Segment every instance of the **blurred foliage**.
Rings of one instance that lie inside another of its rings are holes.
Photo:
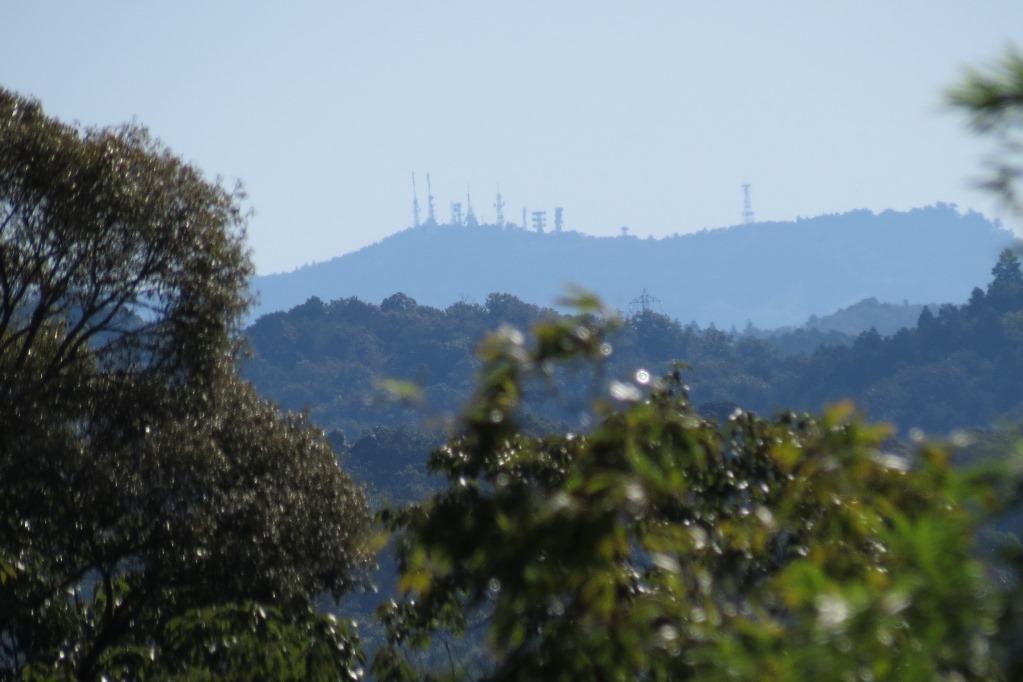
[[[239,320],[247,304],[245,292],[252,269],[244,249],[240,194],[208,182],[135,125],[114,129],[77,129],[48,118],[36,103],[0,89],[0,678],[119,679],[143,676],[152,664],[195,677],[276,677],[300,664],[346,672],[354,654],[324,645],[350,641],[346,631],[328,628],[308,615],[315,597],[325,592],[338,596],[351,588],[366,557],[364,538],[369,519],[364,494],[340,468],[322,433],[299,417],[284,415],[238,378]],[[224,655],[202,654],[201,637],[238,641]],[[257,626],[242,616],[255,610],[273,615]]]
[[[539,325],[532,345],[508,327],[482,345],[480,382],[463,416],[461,434],[434,452],[429,467],[447,478],[448,486],[421,503],[385,512],[381,518],[397,535],[402,599],[380,608],[389,643],[375,654],[374,671],[380,679],[465,677],[455,666],[416,671],[409,658],[440,630],[461,631],[468,613],[484,609],[489,615],[490,679],[997,679],[1010,654],[996,645],[1001,594],[976,556],[973,533],[1000,500],[991,470],[969,476],[951,469],[945,451],[929,445],[910,458],[883,450],[888,430],[863,423],[848,404],[835,405],[820,418],[786,413],[771,422],[737,410],[722,427],[699,416],[690,404],[680,368],[660,381],[638,371],[632,381],[613,383],[599,406],[600,422],[587,434],[524,436],[517,421],[525,380],[571,358],[603,363],[609,324],[594,313]]]
[[[949,90],[948,99],[951,105],[967,115],[973,129],[991,139],[996,144],[996,151],[989,162],[990,172],[984,186],[996,192],[1018,212],[1022,209],[1017,185],[1023,173],[1023,57],[1017,49],[1009,48],[996,62],[985,68],[970,68],[961,82]]]
[[[278,610],[247,602],[193,610],[167,623],[159,657],[153,652],[129,650],[111,652],[109,658],[113,661],[128,659],[123,671],[144,678],[178,680],[251,680],[255,678],[285,681],[360,679],[363,662],[353,624],[345,624],[330,616],[320,616],[311,611],[299,618],[284,618]]]
[[[997,194],[1019,215],[1023,214],[1023,203],[1020,198],[1019,182],[1023,174],[1023,55],[1011,46],[990,67],[969,69],[962,82],[948,92],[949,103],[968,116],[973,129],[993,142],[996,149],[989,162],[990,173],[984,185]],[[1001,522],[994,527],[998,555],[996,563],[1002,570],[1000,577],[1013,588],[1002,606],[1000,621],[999,650],[1009,662],[1006,672],[1009,679],[1023,679],[1023,656],[1019,652],[1019,644],[1023,639],[1023,590],[1019,587],[1023,576],[1023,545],[1020,540],[1020,529],[1023,525],[1023,490],[1019,470],[1023,465],[1023,440],[1018,423],[1023,415],[1016,413],[1014,425],[1001,427],[997,432],[984,434],[966,450],[969,457],[982,462],[1000,461],[1008,455],[1015,466],[1014,476],[1004,476],[998,481],[1014,504]],[[993,271],[1000,294],[995,298],[1003,309],[1012,309],[1008,302],[1013,297],[1023,295],[1023,278],[1020,274],[1018,257],[1005,251]],[[1023,339],[1023,314],[1014,310],[1004,318],[1011,326],[1013,339],[1018,350]]]

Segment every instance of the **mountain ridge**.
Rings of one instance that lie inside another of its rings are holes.
[[[662,300],[654,308],[674,318],[703,324],[742,325],[750,322],[762,328],[799,324],[812,314],[826,314],[869,297],[891,301],[954,301],[987,278],[990,261],[1014,239],[1010,232],[976,212],[960,213],[953,205],[939,204],[903,212],[860,210],[789,221],[734,226],[663,238],[599,237],[570,232],[541,234],[516,227],[439,225],[408,228],[360,250],[288,272],[257,277],[252,285],[259,298],[250,318],[300,304],[312,295],[330,299],[354,296],[367,301],[380,301],[399,290],[425,304],[443,307],[457,301],[482,301],[491,292],[504,292],[539,303],[553,303],[570,283],[592,290],[613,306],[626,311],[643,290]]]

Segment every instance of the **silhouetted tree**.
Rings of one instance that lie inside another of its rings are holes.
[[[0,677],[131,678],[158,669],[169,675],[186,667],[218,676],[230,674],[231,642],[258,639],[288,665],[340,671],[358,666],[353,656],[329,657],[327,669],[303,655],[320,656],[320,644],[292,645],[318,633],[324,642],[355,642],[348,628],[326,624],[311,609],[316,594],[346,592],[366,554],[361,543],[368,520],[364,495],[338,466],[321,433],[297,417],[283,415],[236,376],[238,328],[251,268],[244,248],[239,196],[207,181],[136,126],[107,129],[77,129],[48,118],[37,103],[0,89]],[[218,629],[220,655],[174,660],[202,634],[203,622]],[[259,631],[231,613],[261,611]],[[265,676],[255,667],[244,676]]]
[[[1023,274],[1018,257],[1010,249],[1006,249],[1001,252],[998,261],[992,270],[993,279],[988,287],[987,299],[991,304],[1002,312],[1023,306]]]

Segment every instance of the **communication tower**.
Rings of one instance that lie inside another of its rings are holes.
[[[466,205],[465,225],[469,227],[478,227],[479,223],[473,211],[471,203],[471,193],[468,185],[467,184]]]
[[[563,207],[556,207],[554,210],[554,229],[555,233],[561,233],[563,230]]]
[[[462,206],[461,202],[451,202],[451,225],[462,225],[463,221]]]
[[[535,211],[531,213],[532,217],[533,225],[535,231],[540,234],[544,233],[546,225],[546,211]]]
[[[436,226],[437,222],[436,221],[434,197],[432,193],[432,189],[430,175],[428,172],[426,176],[427,181],[428,197],[428,215],[426,224],[432,226]]]
[[[525,206],[523,206],[522,211],[522,229],[526,230],[528,229],[527,214],[527,210]]]
[[[415,176],[414,171],[412,174],[413,204],[413,209],[414,227],[418,228],[420,225],[420,205],[419,205],[416,187]]]
[[[746,183],[742,185],[743,193],[743,206],[742,217],[743,223],[747,224],[754,223],[755,217],[752,207],[751,196],[751,183]]]
[[[498,184],[496,197],[496,201],[494,205],[496,213],[495,221],[498,226],[504,227],[505,221],[503,210],[505,205]]]

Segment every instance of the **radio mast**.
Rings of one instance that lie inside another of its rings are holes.
[[[503,211],[505,204],[502,198],[499,185],[497,188],[496,201],[494,205],[496,212],[495,222],[500,227],[504,227],[505,223],[504,215]]]
[[[427,195],[428,205],[428,215],[426,224],[432,226],[436,226],[436,222],[434,198],[432,190],[430,174],[428,172],[426,176],[427,181],[428,197]]]
[[[744,224],[754,223],[755,217],[752,207],[751,196],[751,183],[746,183],[742,185],[743,193],[743,206],[742,219]]]
[[[417,194],[415,176],[413,171],[411,175],[413,194],[413,209],[414,227],[418,228],[420,225],[420,207]]]
[[[479,225],[478,221],[474,213],[471,203],[471,195],[469,186],[467,183],[466,204],[465,226],[470,227],[478,227]]]

